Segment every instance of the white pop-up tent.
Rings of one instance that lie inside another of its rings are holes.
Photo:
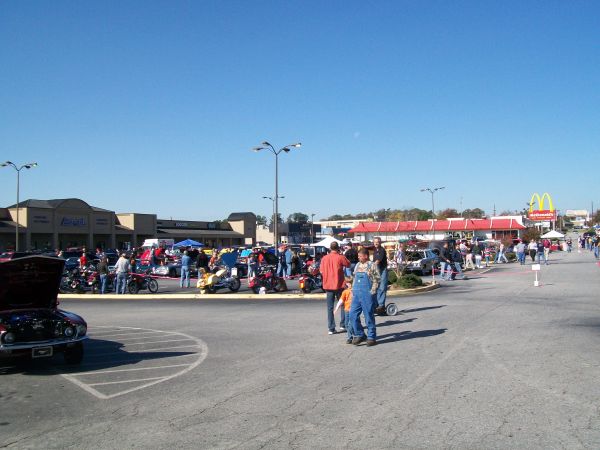
[[[564,235],[559,232],[556,231],[556,230],[552,230],[548,232],[541,236],[541,238],[548,239],[557,239],[564,238]]]
[[[336,242],[341,245],[342,245],[342,241],[340,241],[336,239],[331,236],[327,236],[327,237],[320,241],[316,243],[310,245],[314,247],[319,246],[323,246],[329,249],[332,242]]]

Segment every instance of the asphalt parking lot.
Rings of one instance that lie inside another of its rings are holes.
[[[534,287],[531,267],[507,264],[483,274],[473,274],[469,280],[445,283],[442,289],[398,300],[401,315],[377,318],[379,346],[371,347],[346,345],[343,333],[328,337],[324,302],[312,300],[205,300],[63,301],[61,307],[85,316],[91,329],[82,366],[70,368],[57,357],[19,366],[4,361],[1,368],[3,413],[0,422],[0,446],[11,448],[484,448],[600,448],[600,357],[599,268],[589,253],[553,254],[550,265],[541,269],[541,287]]]

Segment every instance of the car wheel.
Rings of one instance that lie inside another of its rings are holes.
[[[148,290],[152,293],[156,293],[158,290],[158,282],[154,279],[149,279],[147,283],[148,285]]]
[[[240,279],[234,278],[231,283],[230,282],[229,288],[231,292],[236,292],[240,289],[241,285]]]
[[[131,294],[136,294],[139,292],[139,288],[136,282],[134,281],[132,281],[128,283],[128,292]]]
[[[83,343],[78,341],[73,347],[67,347],[64,351],[64,359],[67,364],[80,364],[83,358],[84,354]]]

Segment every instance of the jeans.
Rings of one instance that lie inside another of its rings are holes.
[[[343,308],[342,310],[345,315],[345,327],[347,331],[347,339],[351,339],[355,333],[353,332],[353,328],[354,329],[352,324],[350,311],[345,311]]]
[[[477,268],[481,268],[481,264],[482,256],[476,254],[475,257],[475,267]]]
[[[517,255],[518,260],[521,265],[524,265],[525,263],[525,253],[523,252],[518,252]]]
[[[181,268],[180,287],[184,287],[184,282],[186,283],[186,287],[189,288],[190,286],[190,271],[189,267],[185,266],[182,266]]]
[[[277,272],[277,276],[282,277],[284,277],[285,276],[287,272],[287,268],[285,264],[286,263],[279,263],[278,265]]]
[[[501,259],[504,259],[504,262],[507,263],[508,263],[508,261],[504,253],[505,252],[498,252],[495,263],[500,263]]]
[[[594,248],[594,255],[597,260],[600,256],[600,247],[596,246]]]
[[[286,262],[286,268],[285,273],[286,271],[286,276],[289,278],[291,276],[291,272],[292,268],[291,262],[289,263]]]
[[[360,321],[360,314],[364,312],[367,328],[367,339],[376,339],[376,328],[374,312],[374,299],[375,295],[371,294],[369,283],[364,283],[360,287],[356,282],[353,286],[353,298],[350,311],[350,318],[353,328],[353,332],[356,337],[365,337],[364,329]]]
[[[100,293],[105,295],[108,276],[107,274],[101,274],[99,275],[100,279]]]
[[[116,293],[119,294],[125,294],[126,290],[127,280],[127,273],[121,272],[122,273],[117,273],[116,278]]]
[[[541,264],[541,259],[543,259],[546,266],[547,264],[548,266],[547,258],[546,260],[545,252],[541,251],[542,252],[537,252],[537,258],[538,264]]]
[[[443,279],[445,279],[445,273],[447,269],[446,270],[447,263],[443,261],[441,262],[440,263],[440,277]]]
[[[256,276],[256,264],[249,264],[248,267],[248,278],[252,278],[252,277]]]
[[[381,275],[380,283],[378,287],[376,295],[377,303],[377,307],[385,307],[385,305],[388,283],[388,272],[387,268],[382,270],[380,275]]]
[[[326,293],[327,304],[328,322],[328,330],[334,332],[336,331],[335,323],[335,319],[333,311],[335,305],[339,300],[341,296],[343,289],[338,290],[327,290]],[[342,315],[345,316],[344,310],[342,307]],[[340,322],[343,324],[345,322]]]
[[[454,262],[454,268],[456,273],[454,274],[452,274],[452,278],[455,278],[456,275],[460,275],[461,279],[464,279],[464,275],[462,271],[461,264],[460,262]]]

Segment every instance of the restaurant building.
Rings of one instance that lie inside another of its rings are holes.
[[[374,237],[380,237],[384,240],[433,240],[456,239],[479,239],[484,240],[489,239],[498,240],[519,238],[521,231],[525,229],[522,216],[500,216],[487,219],[473,219],[455,218],[444,220],[410,221],[400,222],[361,222],[348,232],[354,234],[354,239],[361,241],[372,241]]]
[[[19,203],[19,248],[28,250],[61,249],[86,246],[91,249],[96,247],[121,249],[140,246],[146,238],[172,238],[176,241],[188,238],[201,242],[208,246],[224,246],[252,244],[256,241],[256,216],[252,213],[232,213],[226,221],[218,222],[157,219],[156,214],[132,213],[119,213],[109,210],[92,206],[78,198],[42,200],[30,199]],[[17,211],[16,204],[5,208],[0,208],[0,250],[13,249],[15,242]]]

